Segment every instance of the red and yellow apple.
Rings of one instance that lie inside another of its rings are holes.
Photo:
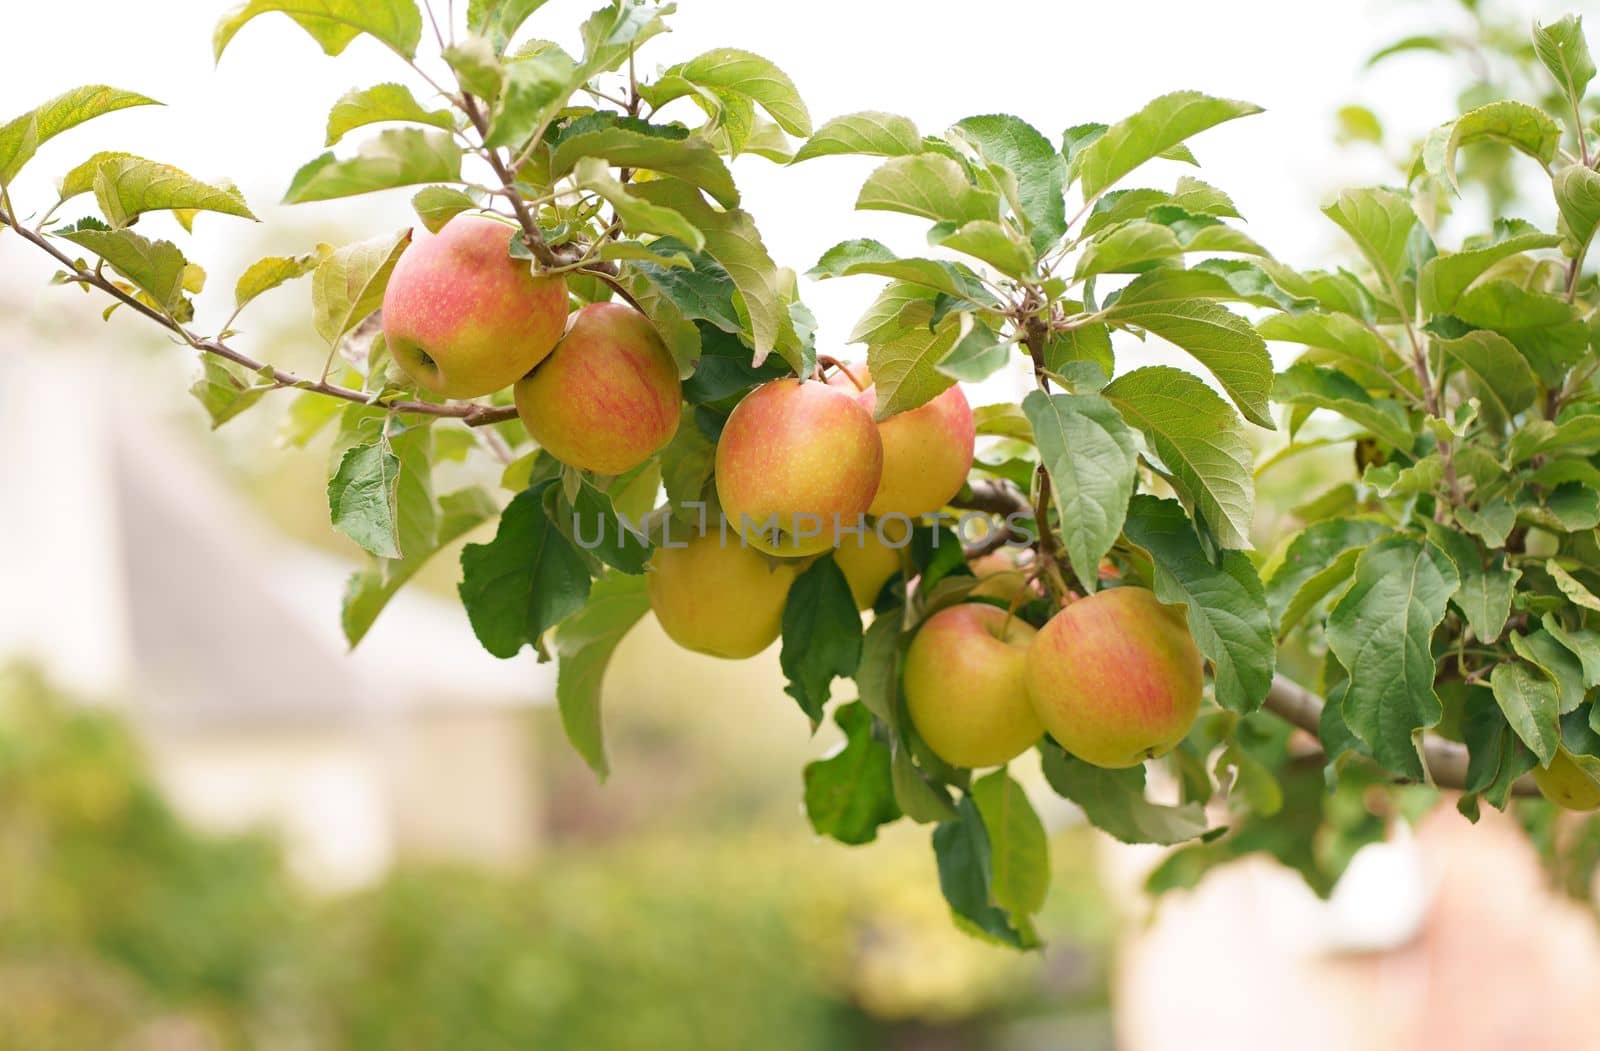
[[[1060,745],[1079,759],[1106,768],[1129,767],[1170,750],[1187,734],[1196,717],[1203,689],[1203,660],[1186,626],[1182,610],[1161,604],[1149,589],[1117,586],[1071,603],[1041,629],[1027,656],[1027,685],[1039,720]]]
[[[974,457],[975,425],[971,408],[959,385],[952,386],[931,400],[914,409],[891,416],[877,424],[884,451],[882,479],[868,511],[876,517],[896,513],[914,517],[944,508],[966,481]],[[876,389],[867,365],[855,364],[834,374],[827,382],[853,394],[870,415],[877,411]]]
[[[604,302],[587,305],[574,314],[566,332],[550,355],[514,388],[518,414],[534,440],[564,464],[608,475],[621,474],[643,463],[670,441],[678,426],[682,401],[681,385],[674,359],[648,319],[636,310],[620,303]]]
[[[798,573],[799,564],[775,560],[740,544],[732,534],[726,544],[716,529],[676,546],[659,545],[653,550],[646,575],[646,587],[651,607],[666,634],[684,648],[721,658],[741,659],[757,655],[778,638],[789,589]]]
[[[887,582],[900,568],[900,552],[908,544],[909,524],[903,519],[894,518],[865,524],[860,535],[842,534],[832,557],[845,576],[858,609],[869,609]]]
[[[821,553],[834,545],[836,530],[856,528],[873,500],[883,468],[883,446],[870,414],[848,394],[824,383],[790,378],[771,381],[756,388],[737,405],[725,423],[715,453],[716,488],[722,511],[751,545],[773,554],[792,557]]]
[[[464,213],[451,219],[436,235],[418,231],[416,240],[402,253],[391,274],[382,303],[383,328],[389,352],[400,368],[426,391],[449,398],[471,398],[491,394],[515,383],[543,360],[560,339],[568,317],[567,287],[561,275],[535,275],[528,260],[513,259],[508,252],[515,228],[485,215]]]
[[[990,604],[962,603],[937,612],[922,624],[906,653],[903,686],[909,716],[921,737],[938,757],[953,765],[972,768],[1001,765],[1027,750],[1041,738],[1044,729],[1029,699],[1026,680],[1027,658],[1036,635],[1035,628]]]

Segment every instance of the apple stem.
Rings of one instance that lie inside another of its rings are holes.
[[[862,382],[860,377],[848,366],[831,356],[819,355],[817,359],[819,370],[819,375],[823,374],[822,370],[829,368],[836,369],[845,375],[859,391],[865,390],[867,385]]]

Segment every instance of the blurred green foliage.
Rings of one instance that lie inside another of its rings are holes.
[[[1115,919],[1095,887],[1086,831],[1068,831],[1054,843],[1057,889],[1041,924],[1053,947],[1042,962],[989,951],[952,930],[940,901],[925,841],[906,835],[867,856],[757,823],[735,835],[725,826],[699,840],[682,835],[556,842],[525,872],[408,864],[368,891],[333,899],[315,898],[289,879],[279,847],[266,835],[215,837],[192,830],[162,800],[134,737],[114,713],[67,703],[30,670],[0,672],[0,1050],[39,1051],[272,1048],[407,1051],[763,1049],[773,1051],[1019,1047],[1014,1033],[1073,1033],[1074,1046],[1108,1046],[1106,950]]]

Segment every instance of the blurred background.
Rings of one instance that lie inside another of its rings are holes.
[[[48,282],[43,257],[0,236],[0,1049],[286,1049],[878,1049],[1581,1047],[1600,956],[1593,916],[1549,891],[1525,838],[1495,813],[1472,829],[1447,805],[1359,853],[1326,899],[1268,861],[1241,861],[1158,901],[1141,890],[1161,851],[1120,846],[1080,826],[1067,803],[1035,795],[1053,834],[1054,878],[1040,953],[1022,957],[966,939],[949,923],[924,830],[903,822],[858,851],[813,836],[800,808],[802,765],[834,747],[783,695],[776,651],[736,665],[677,651],[648,620],[623,642],[606,684],[613,776],[601,786],[566,746],[552,708],[553,668],[484,654],[452,596],[457,562],[447,550],[389,608],[355,654],[345,653],[337,620],[340,592],[360,553],[326,526],[326,438],[296,447],[285,398],[211,432],[186,392],[196,362],[134,319]],[[685,0],[654,60],[666,64],[724,44],[763,53],[792,75],[818,120],[864,107],[902,112],[931,132],[973,112],[1013,111],[1046,131],[1123,116],[1163,91],[1187,87],[1256,101],[1268,110],[1196,141],[1204,177],[1234,195],[1257,238],[1292,266],[1341,262],[1338,233],[1316,210],[1342,186],[1391,181],[1419,135],[1453,114],[1481,70],[1423,50],[1364,70],[1367,55],[1410,32],[1475,32],[1459,1],[1307,0],[923,3],[822,0],[780,13],[736,0]],[[405,193],[287,209],[274,205],[295,168],[322,150],[322,113],[345,90],[397,76],[385,52],[363,39],[331,61],[284,18],[255,21],[214,69],[209,40],[222,0],[83,1],[0,8],[0,118],[88,80],[140,91],[169,103],[100,120],[49,143],[11,193],[24,209],[54,201],[50,180],[97,149],[123,148],[240,185],[262,225],[203,215],[191,243],[221,289],[256,257],[369,236],[411,222]],[[850,211],[870,161],[842,158],[787,172],[747,156],[734,169],[776,259],[801,270],[848,236],[908,243],[900,217]],[[319,368],[304,282],[275,292],[253,311],[243,345],[290,369]],[[1275,537],[1309,484],[1348,470],[1347,458],[1306,456],[1261,475],[1260,537]],[[832,353],[876,288],[860,279],[805,287]],[[1494,12],[1513,31],[1589,3],[1504,2]],[[593,1],[552,0],[536,22],[565,43]],[[1381,142],[1372,137],[1353,102],[1382,116]],[[1554,207],[1540,199],[1522,213],[1549,224]],[[202,297],[199,328],[221,324]],[[1482,221],[1472,193],[1460,214]]]

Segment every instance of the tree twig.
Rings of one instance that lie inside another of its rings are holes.
[[[274,388],[306,390],[354,403],[384,408],[394,412],[458,419],[473,427],[509,420],[517,415],[514,406],[491,406],[473,402],[437,403],[404,399],[374,397],[373,393],[351,389],[324,381],[315,381],[259,361],[235,349],[219,339],[202,337],[166,314],[120,289],[97,270],[84,269],[41,234],[16,222],[8,212],[0,212],[0,224],[46,252],[68,271],[74,281],[95,288],[156,323],[194,349],[225,359],[251,372],[271,379]]]

